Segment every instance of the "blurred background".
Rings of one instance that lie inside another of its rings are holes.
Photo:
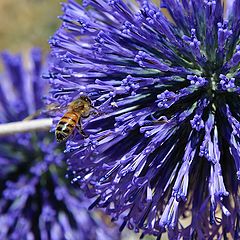
[[[58,0],[1,0],[0,3],[0,51],[7,49],[11,50],[11,52],[20,52],[24,53],[33,46],[38,46],[44,49],[46,53],[49,49],[48,44],[48,40],[51,35],[53,35],[57,28],[60,24],[60,20],[56,18],[61,14],[61,9],[60,1]],[[61,2],[65,2],[63,0]]]

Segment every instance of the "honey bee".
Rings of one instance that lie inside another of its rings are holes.
[[[96,109],[92,104],[92,103],[89,97],[85,96],[80,96],[80,97],[70,103],[67,107],[67,111],[62,117],[59,121],[56,127],[55,134],[57,142],[62,142],[68,139],[73,132],[76,127],[79,131],[79,133],[85,137],[87,137],[87,134],[85,134],[82,128],[81,123],[81,118],[85,118],[89,117],[91,109],[92,108]]]

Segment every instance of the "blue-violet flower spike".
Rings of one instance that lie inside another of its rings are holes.
[[[88,196],[97,198],[92,206],[102,207],[116,220],[123,216],[122,229],[126,225],[137,232],[141,229],[144,235],[153,233],[160,239],[163,232],[167,231],[170,239],[220,239],[227,236],[240,239],[240,106],[240,0],[235,0],[225,16],[223,1],[205,0],[162,0],[160,7],[149,0],[139,0],[135,3],[129,0],[86,0],[80,5],[73,0],[63,5],[62,24],[50,41],[53,59],[48,76],[51,84],[51,101],[65,106],[72,101],[82,95],[88,95],[96,109],[91,110],[96,113],[82,120],[82,126],[88,137],[84,137],[76,131],[67,143],[66,150],[69,154],[68,165],[74,182],[78,183]],[[164,15],[161,8],[167,9],[169,16]],[[56,121],[63,114],[56,114]]]

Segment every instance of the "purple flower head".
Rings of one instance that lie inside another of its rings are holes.
[[[118,239],[117,229],[108,229],[99,217],[95,218],[93,214],[89,214],[87,211],[89,201],[84,200],[80,192],[70,187],[70,183],[65,178],[65,167],[63,154],[60,148],[57,147],[52,135],[43,132],[33,133],[19,134],[8,136],[0,137],[0,165],[1,169],[0,174],[0,239],[22,240],[31,239],[62,240],[66,239],[70,240],[83,240]],[[40,49],[32,49],[31,58],[27,63],[29,67],[24,67],[23,61],[21,55],[11,55],[5,51],[2,56],[4,71],[0,77],[0,122],[4,123],[23,120],[27,117],[43,107],[42,98],[46,93],[47,89],[47,83],[41,79],[42,65],[42,55]]]
[[[126,226],[137,231],[142,230],[143,235],[153,234],[161,238],[161,234],[167,230],[170,239],[220,239],[227,236],[240,239],[240,198],[239,193],[240,171],[240,73],[239,69],[240,57],[239,39],[240,35],[240,0],[235,0],[225,18],[223,1],[203,0],[162,0],[159,7],[149,0],[136,0],[137,4],[129,0],[85,0],[81,6],[73,0],[69,0],[63,7],[62,25],[50,41],[53,59],[49,75],[51,86],[51,101],[66,105],[82,95],[88,96],[97,110],[91,109],[95,113],[80,121],[87,137],[77,133],[70,137],[66,149],[69,154],[68,165],[74,183],[78,183],[88,196],[96,199],[92,206],[102,207],[115,220],[123,218],[122,230]],[[161,8],[167,9],[171,17],[171,21],[162,13]],[[58,113],[56,120],[63,114]]]

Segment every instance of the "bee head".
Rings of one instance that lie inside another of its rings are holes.
[[[91,103],[91,99],[87,96],[84,95],[80,96],[80,98],[81,100],[89,103],[90,105]]]

